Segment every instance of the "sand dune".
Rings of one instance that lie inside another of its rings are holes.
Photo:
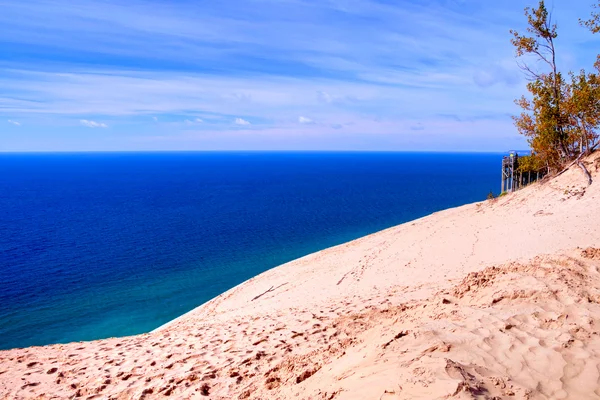
[[[498,199],[447,210],[308,256],[259,275],[150,334],[90,342],[12,350],[0,352],[0,398],[153,399],[157,398],[268,399],[401,399],[469,398],[592,399],[600,396],[600,184],[587,185],[580,170],[573,168],[555,179]],[[600,179],[600,154],[586,160],[595,178]]]

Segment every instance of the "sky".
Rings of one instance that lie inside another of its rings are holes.
[[[524,7],[536,5],[535,1],[517,0],[489,1],[473,0],[117,0],[0,0],[0,151],[301,150],[498,151],[527,148],[527,143],[515,130],[510,116],[520,112],[512,100],[526,93],[526,79],[517,66],[510,40],[509,29],[525,30]],[[600,39],[579,26],[577,18],[590,16],[592,0],[555,0],[546,2],[559,26],[558,61],[561,71],[589,68],[595,60]]]

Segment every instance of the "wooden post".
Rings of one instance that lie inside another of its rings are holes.
[[[522,171],[519,171],[519,187],[521,188],[523,185],[523,175]]]
[[[501,175],[501,189],[500,194],[503,193],[504,189],[504,158],[502,162]]]
[[[510,187],[510,191],[513,192],[514,190],[514,156],[511,156],[511,163],[510,170],[511,178]]]

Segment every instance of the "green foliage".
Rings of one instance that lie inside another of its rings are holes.
[[[596,10],[600,10],[600,2],[599,0],[598,4],[593,5],[594,10],[591,14],[591,18],[587,20],[584,20],[580,19],[580,24],[588,28],[589,28],[592,33],[600,33],[600,11],[594,11]]]
[[[516,57],[533,56],[547,66],[547,71],[537,71],[524,64],[519,64],[526,73],[530,81],[527,86],[529,97],[522,97],[515,102],[524,110],[521,114],[513,118],[517,131],[526,136],[536,158],[525,162],[523,171],[534,171],[544,167],[557,169],[580,154],[588,152],[599,143],[598,130],[600,126],[600,77],[594,73],[587,73],[582,69],[578,75],[570,72],[568,81],[558,70],[556,60],[555,41],[558,37],[557,26],[551,22],[551,17],[542,0],[536,8],[526,8],[525,12],[528,22],[527,34],[523,35],[511,30],[512,37],[511,42],[515,47]],[[580,22],[595,32],[600,32],[600,13],[592,13],[592,20]],[[600,71],[600,55],[595,67]]]
[[[531,36],[524,36],[513,30],[509,31],[513,36],[512,43],[515,47],[517,56],[520,57],[529,54],[534,54],[544,61],[552,66],[554,54],[553,40],[558,37],[556,25],[551,23],[550,15],[546,8],[543,0],[539,3],[538,8],[525,7],[525,12],[528,22],[528,26],[527,31]]]
[[[566,153],[566,145],[567,139],[565,134],[567,117],[564,101],[564,95],[567,90],[566,85],[560,74],[555,77],[550,74],[542,74],[535,80],[528,83],[527,88],[531,95],[531,100],[523,97],[515,102],[525,111],[520,115],[513,118],[519,133],[527,137],[532,150],[546,161],[548,165],[555,167],[561,164],[564,159],[568,157]]]
[[[519,156],[519,162],[518,171],[526,173],[527,172],[537,172],[543,170],[546,166],[543,159],[537,154],[533,154],[528,156]]]
[[[568,116],[571,119],[568,121],[570,144],[574,147],[570,150],[575,154],[579,154],[587,151],[597,144],[599,139],[597,130],[600,125],[600,80],[598,75],[591,73],[586,74],[582,69],[579,74],[570,73],[571,79],[566,107]]]

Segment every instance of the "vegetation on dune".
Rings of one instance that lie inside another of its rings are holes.
[[[545,163],[543,158],[538,154],[532,153],[534,154],[519,157],[518,171],[522,173],[535,172],[543,170],[545,167]]]
[[[525,72],[529,81],[527,87],[529,94],[515,101],[524,110],[520,115],[513,117],[515,125],[520,133],[527,137],[532,150],[532,156],[520,158],[520,167],[522,171],[538,171],[543,168],[553,171],[561,169],[570,162],[576,162],[587,175],[591,184],[591,177],[583,164],[578,160],[584,155],[588,154],[598,146],[600,138],[598,132],[600,125],[600,54],[594,66],[595,71],[591,73],[582,69],[578,73],[570,72],[564,76],[558,69],[555,42],[558,38],[557,25],[552,22],[552,17],[542,0],[536,8],[525,8],[528,25],[526,35],[511,30],[512,37],[511,41],[515,48],[521,69]],[[600,0],[593,10],[590,20],[580,20],[581,25],[588,28],[592,33],[600,33],[600,4]]]

